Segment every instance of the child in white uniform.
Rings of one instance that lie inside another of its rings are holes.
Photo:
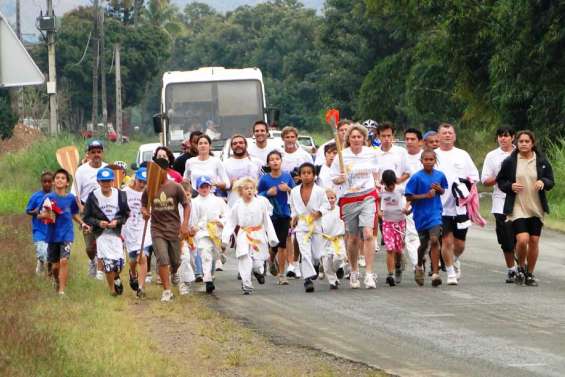
[[[317,279],[318,274],[322,247],[323,243],[321,224],[320,218],[329,210],[329,204],[324,189],[314,183],[315,177],[315,168],[313,164],[309,163],[305,163],[300,166],[298,171],[300,179],[302,183],[291,190],[290,202],[292,221],[292,225],[295,230],[296,239],[301,253],[301,271],[304,278],[304,287],[306,292],[314,292],[314,287],[313,280]]]
[[[214,278],[215,262],[222,250],[221,238],[227,207],[226,203],[223,199],[211,194],[212,182],[211,178],[206,176],[202,176],[197,179],[196,186],[199,195],[192,202],[192,209],[190,221],[191,228],[191,233],[195,233],[195,240],[197,248],[202,260],[203,280],[206,286],[206,292],[210,294],[215,288],[213,280]]]
[[[273,247],[277,246],[279,242],[269,215],[269,209],[264,200],[256,198],[256,182],[250,178],[244,178],[236,182],[235,187],[241,198],[231,210],[222,234],[222,243],[225,245],[229,244],[230,238],[236,227],[240,226],[236,236],[236,256],[238,260],[238,269],[242,282],[242,290],[244,295],[250,294],[253,290],[251,279],[252,272],[260,284],[264,284],[265,280],[264,271],[264,264],[269,256],[269,246]]]
[[[330,208],[328,212],[323,215],[321,220],[322,234],[324,241],[324,246],[322,250],[322,265],[326,276],[330,285],[330,289],[338,289],[339,279],[343,278],[346,259],[346,251],[344,239],[345,231],[345,226],[343,221],[340,217],[340,209],[336,206],[337,198],[336,193],[331,189],[326,189],[326,194]]]

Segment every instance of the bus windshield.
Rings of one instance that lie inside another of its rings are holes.
[[[226,139],[236,133],[248,134],[253,123],[260,119],[264,119],[263,96],[261,83],[257,80],[238,80],[235,81],[199,82],[177,83],[169,84],[165,89],[165,109],[168,120],[167,138],[168,143],[174,150],[192,131],[200,131],[205,133],[213,140]]]

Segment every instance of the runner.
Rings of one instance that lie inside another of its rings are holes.
[[[290,191],[295,185],[294,181],[288,172],[281,172],[282,156],[279,151],[275,150],[270,152],[267,158],[270,173],[264,175],[259,179],[258,188],[259,195],[266,197],[273,207],[273,212],[271,218],[279,242],[276,250],[271,250],[271,265],[276,265],[277,269],[278,285],[287,285],[288,281],[284,275],[288,258],[287,251],[291,214],[288,201]],[[296,276],[294,271],[298,270],[297,266],[293,266],[292,270],[294,275],[290,277]]]
[[[348,127],[351,123],[351,121],[346,119],[342,119],[336,124],[338,137],[341,143],[341,147],[345,145],[345,135]],[[326,142],[319,147],[316,153],[315,161],[315,165],[318,166],[323,165],[325,161],[325,147],[328,145],[336,142],[335,138],[333,138]]]
[[[497,178],[498,187],[506,194],[504,206],[504,212],[512,223],[512,227],[516,238],[516,253],[518,260],[518,272],[515,280],[519,285],[524,283],[529,286],[537,286],[538,284],[533,274],[539,254],[539,241],[543,225],[544,214],[550,212],[545,192],[552,189],[554,185],[554,178],[551,164],[543,154],[536,149],[535,142],[535,136],[530,130],[518,131],[516,136],[517,148],[509,157],[504,160]]]
[[[249,145],[247,149],[250,156],[255,158],[261,161],[262,165],[267,165],[267,157],[270,152],[279,148],[269,139],[269,135],[268,127],[267,123],[261,120],[259,120],[254,123],[252,130],[253,136],[255,142]]]
[[[292,227],[294,230],[299,247],[301,258],[300,266],[302,275],[304,278],[304,287],[306,292],[314,292],[314,287],[313,280],[317,279],[319,271],[323,241],[321,227],[321,217],[329,210],[329,204],[324,189],[314,183],[315,179],[315,166],[311,163],[306,162],[299,166],[298,172],[301,184],[293,188],[290,195],[290,202],[292,221]]]
[[[439,143],[439,148],[435,150],[437,157],[438,169],[445,174],[449,185],[448,189],[442,195],[443,217],[442,254],[446,267],[448,285],[457,285],[461,275],[461,267],[459,259],[464,251],[467,229],[471,225],[466,208],[458,206],[454,194],[454,184],[458,187],[463,185],[460,179],[466,179],[472,184],[479,181],[478,171],[469,154],[463,150],[455,147],[456,133],[452,124],[444,123],[438,127]]]
[[[269,216],[269,210],[266,202],[256,197],[256,182],[250,178],[244,178],[236,182],[235,187],[242,200],[238,201],[231,210],[222,234],[222,241],[224,245],[228,245],[232,236],[236,236],[236,256],[238,260],[238,269],[242,282],[242,290],[244,295],[249,295],[253,290],[251,279],[252,271],[260,284],[264,284],[264,264],[269,255],[269,247],[275,247],[279,242]],[[239,227],[238,234],[234,234],[236,227]]]
[[[360,288],[359,276],[358,255],[364,253],[366,261],[366,272],[364,282],[366,288],[376,288],[376,276],[373,272],[374,239],[373,230],[378,202],[378,196],[375,184],[378,172],[377,155],[375,150],[366,146],[368,131],[359,124],[353,124],[348,127],[346,135],[346,148],[343,152],[343,156],[346,172],[341,174],[338,161],[334,160],[332,167],[333,183],[344,186],[344,194],[340,199],[340,207],[344,216],[347,238],[347,250],[351,266],[350,283],[351,288]]]
[[[153,156],[153,161],[160,159],[166,159],[169,163],[167,170],[168,179],[172,180],[177,183],[181,183],[183,176],[173,168],[175,160],[174,154],[172,152],[168,147],[160,146],[155,149]]]
[[[190,158],[198,156],[197,143],[197,138],[203,133],[199,131],[194,131],[190,133],[189,138],[183,141],[181,145],[181,149],[183,152],[180,156],[176,158],[172,168],[184,177],[184,170],[185,172],[186,161]]]
[[[230,143],[232,152],[232,156],[222,162],[223,164],[230,182],[230,186],[233,187],[234,182],[244,177],[250,177],[256,180],[260,177],[263,162],[255,158],[248,155],[247,148],[248,147],[246,137],[236,134],[231,137]],[[228,204],[231,208],[239,198],[236,191],[232,189],[228,194]]]
[[[397,178],[397,184],[402,184],[410,177],[409,169],[407,165],[407,154],[406,149],[393,144],[395,136],[394,137],[395,129],[391,122],[384,122],[377,127],[377,134],[381,142],[380,148],[376,149],[379,169],[379,176],[386,170],[393,170]]]
[[[48,245],[47,240],[47,224],[37,217],[40,212],[45,198],[51,191],[53,183],[53,173],[46,171],[41,174],[40,179],[42,187],[42,190],[34,193],[30,198],[26,206],[26,213],[32,217],[32,240],[34,244],[36,253],[36,274],[40,275],[46,271],[50,274],[50,268],[45,268],[47,260],[47,249]]]
[[[337,147],[336,143],[330,143],[325,145],[324,150],[325,160],[324,164],[320,168],[319,173],[317,179],[317,184],[323,188],[327,189],[331,189],[337,193],[341,191],[339,186],[336,186],[333,182],[331,176],[331,167],[335,158],[337,155]]]
[[[331,289],[338,289],[341,280],[344,276],[344,269],[347,257],[344,239],[345,231],[345,226],[343,221],[340,216],[340,209],[336,206],[337,200],[336,193],[330,189],[326,189],[326,194],[329,205],[329,210],[322,216],[321,223],[323,241],[322,256],[322,262],[323,268]]]
[[[430,149],[435,150],[439,147],[439,136],[437,132],[433,130],[431,130],[424,133],[423,138],[425,146],[426,149]]]
[[[123,225],[128,219],[130,212],[126,193],[118,189],[112,187],[115,176],[114,171],[109,168],[101,168],[96,176],[100,187],[91,192],[86,202],[83,218],[84,222],[92,227],[92,232],[96,239],[97,253],[98,259],[103,261],[106,278],[111,295],[115,296],[123,294],[123,287],[119,275],[123,268],[124,264],[124,250],[121,235]]]
[[[313,163],[312,156],[298,145],[298,131],[295,127],[287,126],[282,129],[281,134],[284,144],[284,150],[282,154],[282,171],[288,172],[292,175],[296,174],[296,169],[304,163]]]
[[[215,192],[215,188],[226,190],[229,186],[229,179],[224,167],[219,158],[213,156],[211,149],[211,139],[206,135],[200,135],[197,140],[198,156],[191,158],[187,161],[184,175],[184,179],[190,182],[194,191],[193,192],[193,196],[197,189],[196,187],[196,183],[199,177],[206,176],[212,180],[214,187],[212,191]]]
[[[514,248],[515,244],[514,235],[512,228],[512,222],[507,221],[504,211],[504,204],[506,195],[500,189],[496,183],[496,178],[500,170],[503,160],[509,156],[514,149],[514,130],[509,127],[502,127],[496,130],[496,136],[498,148],[489,152],[486,156],[483,165],[481,177],[482,183],[486,186],[494,186],[492,196],[492,207],[491,211],[495,218],[497,240],[502,250],[508,271],[507,274],[506,283],[515,283],[516,269],[514,257]]]
[[[79,166],[75,173],[76,188],[78,193],[75,190],[75,185],[72,186],[71,191],[74,195],[79,195],[80,202],[79,207],[81,212],[83,212],[86,201],[91,192],[98,188],[97,178],[97,174],[99,170],[107,165],[103,160],[104,152],[103,144],[97,140],[93,140],[87,146],[86,163]],[[104,280],[103,266],[102,261],[96,262],[96,249],[95,238],[92,233],[83,233],[86,252],[89,259],[89,267],[88,272],[91,277],[95,277],[99,280]]]

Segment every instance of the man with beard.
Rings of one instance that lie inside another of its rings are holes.
[[[274,142],[273,142],[268,139],[269,137],[268,125],[265,121],[259,120],[254,123],[252,131],[254,136],[255,142],[248,146],[247,150],[249,155],[261,161],[262,166],[267,166],[267,155],[273,150],[278,149]]]
[[[223,162],[225,169],[230,180],[230,187],[233,187],[234,182],[239,179],[245,177],[250,177],[257,181],[259,177],[263,163],[259,160],[248,155],[247,148],[247,141],[245,137],[239,134],[236,134],[231,138],[230,145],[232,152],[232,156]],[[230,191],[228,195],[228,204],[231,208],[239,197],[236,191]]]
[[[197,139],[203,133],[199,131],[192,131],[188,139],[184,140],[181,146],[183,152],[180,156],[176,158],[173,165],[173,169],[180,173],[182,177],[184,174],[186,162],[188,159],[194,157],[198,155],[197,148]]]

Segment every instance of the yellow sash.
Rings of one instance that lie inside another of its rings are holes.
[[[299,216],[299,220],[301,220],[305,222],[308,228],[308,231],[305,236],[305,240],[309,240],[312,236],[314,232],[315,222],[314,217],[310,214],[304,214],[306,215],[301,215]]]
[[[255,226],[241,227],[240,230],[243,230],[246,234],[247,241],[248,241],[252,249],[256,251],[260,251],[258,245],[260,244],[260,240],[256,239],[251,236],[251,233],[258,231],[262,229],[262,225],[259,225]]]
[[[322,234],[323,237],[327,240],[331,242],[332,247],[335,251],[337,256],[341,254],[341,249],[340,245],[343,238],[344,237],[340,235],[336,236],[331,236],[326,234]]]
[[[218,249],[221,249],[221,240],[219,234],[218,235],[219,222],[215,220],[213,220],[207,222],[206,226],[209,236],[214,244]]]

